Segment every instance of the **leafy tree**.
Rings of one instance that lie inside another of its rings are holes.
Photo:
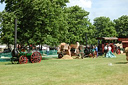
[[[120,17],[119,18],[114,20],[115,26],[118,36],[119,37],[128,37],[128,16],[126,15],[124,15]]]
[[[98,37],[112,37],[117,36],[116,30],[115,29],[114,24],[110,19],[109,17],[98,17],[94,19],[94,25],[96,30],[97,30],[95,34],[97,38]]]
[[[14,17],[15,17],[13,13],[9,13],[4,11],[0,13],[0,19],[1,23],[0,21],[1,24],[0,28],[1,26],[1,31],[0,29],[1,33],[1,38],[0,36],[1,39],[1,43],[4,43],[8,45],[9,48],[9,44],[13,44],[14,38]]]
[[[38,30],[42,33],[40,37],[40,40],[43,45],[44,43],[50,45],[56,45],[62,41],[64,41],[65,37],[62,37],[66,34],[67,30],[66,32],[67,28],[67,22],[65,21],[63,10],[64,6],[66,6],[66,4],[65,3],[69,1],[67,0],[45,0],[47,1],[41,0],[43,1],[36,1],[32,4],[34,4],[34,9],[33,7],[35,14],[35,16],[33,16],[37,19],[33,19],[36,21],[34,21],[36,25],[35,26],[37,29]],[[34,39],[38,36],[34,35]],[[39,32],[36,33],[39,34]]]
[[[86,43],[85,40],[85,34],[88,33],[88,37],[90,37],[89,35],[94,32],[92,30],[93,27],[89,20],[88,16],[89,14],[89,12],[85,11],[85,10],[78,6],[72,6],[74,7],[65,8],[64,11],[65,9],[66,18],[68,25],[69,29],[68,27],[68,35],[66,35],[67,39],[67,42],[70,43],[76,43],[77,41],[81,43],[81,44],[85,44]],[[89,43],[89,40],[88,41]]]
[[[72,43],[76,43],[76,41],[78,41],[82,44],[85,44],[85,34],[88,33],[88,43],[94,43],[95,39],[94,34],[95,30],[93,25],[90,22],[88,17],[89,13],[78,6],[74,6],[72,7],[66,8],[66,3],[70,0],[26,0],[28,1],[23,0],[19,1],[20,0],[10,0],[12,1],[6,0],[0,0],[1,2],[5,1],[6,5],[6,12],[7,12],[14,15],[18,20],[18,43],[21,44],[41,44],[56,45],[61,42]]]
[[[1,38],[1,34],[2,32],[1,27],[2,29],[2,23],[1,25],[2,21],[2,12],[0,12],[0,37]],[[2,42],[1,39],[0,38],[0,42],[1,43]]]
[[[97,43],[96,37],[97,38],[95,34],[96,30],[94,25],[91,24],[93,23],[89,23],[89,25],[87,35],[88,40],[87,41],[88,44],[96,45]],[[85,42],[85,41],[84,40],[84,42]]]
[[[50,45],[56,44],[64,40],[63,34],[65,34],[66,30],[67,27],[66,22],[63,16],[63,9],[66,5],[66,2],[68,2],[68,0],[39,0],[26,0],[28,1],[21,0],[23,1],[15,0],[10,0],[12,1],[7,0],[6,2],[5,0],[6,5],[6,11],[9,12],[13,12],[17,17],[19,22],[18,25],[18,38],[20,42],[18,43],[27,44],[45,44],[43,43]],[[4,1],[4,0],[1,0],[1,2]]]

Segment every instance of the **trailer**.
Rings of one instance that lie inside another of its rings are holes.
[[[117,42],[118,38],[116,37],[99,37],[101,38],[97,38],[98,42],[98,50],[99,54],[102,54],[100,55],[104,54],[104,49],[105,45],[109,45],[108,44],[111,46],[112,50],[110,51],[115,52],[116,51],[115,42]]]

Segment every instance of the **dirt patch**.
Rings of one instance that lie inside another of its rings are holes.
[[[72,57],[68,55],[64,55],[61,59],[74,59]]]

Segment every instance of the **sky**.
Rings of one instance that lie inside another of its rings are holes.
[[[77,5],[81,7],[85,10],[89,12],[90,13],[89,16],[90,21],[93,23],[93,19],[95,19],[97,17],[103,16],[108,17],[112,20],[117,19],[123,15],[128,15],[128,0],[69,0],[70,2],[71,3],[67,3],[67,5],[68,7]],[[3,11],[5,7],[5,3],[1,4],[0,5],[0,11]]]
[[[5,3],[1,4],[0,2],[0,12],[4,10],[5,6]]]
[[[128,0],[70,0],[70,3],[66,4],[70,7],[71,6],[77,5],[81,7],[85,10],[89,12],[90,12],[89,17],[89,18],[91,21],[92,23],[94,18],[95,19],[97,17],[103,16],[108,17],[112,20],[117,19],[123,15],[128,15]]]

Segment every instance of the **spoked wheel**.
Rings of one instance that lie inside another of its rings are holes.
[[[34,63],[41,62],[42,58],[41,54],[38,52],[34,52],[31,56],[31,62]]]
[[[58,58],[62,58],[63,56],[63,54],[58,54]]]
[[[26,64],[28,61],[27,57],[24,55],[23,55],[19,57],[19,63],[22,64]]]

